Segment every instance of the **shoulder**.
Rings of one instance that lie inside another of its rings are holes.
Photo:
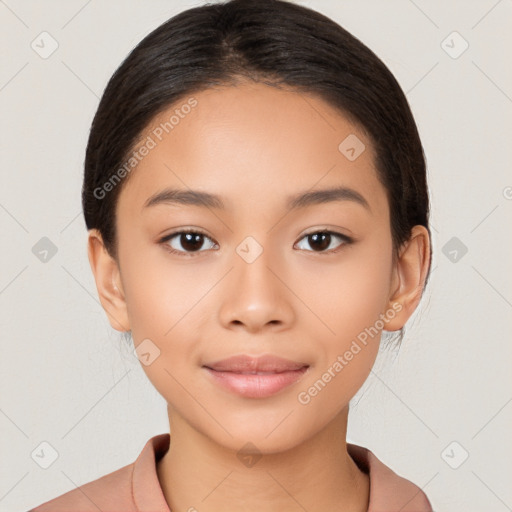
[[[386,465],[371,451],[364,447],[347,443],[348,453],[360,468],[369,475],[370,485],[370,495],[368,512],[389,512],[399,510],[403,512],[433,512],[431,504],[423,490],[412,482],[396,473]]]
[[[82,485],[34,508],[29,512],[84,512],[94,510],[116,510],[129,512],[136,511],[132,498],[132,491],[131,484],[134,464],[133,463],[103,476],[95,480]]]
[[[170,434],[160,434],[149,439],[134,462],[115,471],[78,487],[64,494],[33,508],[28,512],[87,512],[100,510],[104,512],[130,512],[156,510],[169,512],[158,478],[156,467],[156,463],[169,448]]]

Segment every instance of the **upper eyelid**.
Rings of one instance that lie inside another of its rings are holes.
[[[187,233],[200,234],[206,236],[212,240],[214,239],[205,232],[198,228],[191,228],[189,229],[185,228],[181,228],[180,230],[170,233],[161,237],[161,240],[168,240],[177,235]],[[341,233],[330,228],[316,228],[312,230],[302,234],[300,239],[301,239],[312,234],[321,233],[328,233],[347,238],[352,238],[351,236]]]
[[[208,238],[213,241],[214,241],[214,239],[206,233],[197,228],[191,229],[183,228],[179,230],[168,234],[161,237],[160,241],[168,241],[178,235],[183,234],[189,233],[196,234],[200,234]]]

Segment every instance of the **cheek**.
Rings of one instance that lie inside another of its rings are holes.
[[[178,383],[187,381],[187,372],[199,359],[197,340],[197,327],[208,304],[208,293],[212,287],[212,272],[200,271],[195,264],[185,264],[170,260],[162,247],[155,246],[143,250],[125,245],[123,249],[123,260],[121,264],[126,301],[133,339],[144,371],[153,385],[169,402],[176,403],[182,399],[183,390]],[[140,354],[149,354],[147,357]]]
[[[309,262],[300,269],[300,275],[307,276],[297,281],[303,284],[296,290],[316,315],[305,315],[309,323],[317,323],[321,333],[335,349],[339,349],[366,328],[374,325],[386,306],[388,300],[391,274],[391,243],[383,244],[375,241],[348,248],[346,252],[341,254],[335,263],[321,266],[316,262]]]
[[[347,263],[337,277],[332,277],[328,284],[329,293],[325,295],[322,303],[317,305],[323,312],[323,318],[335,334],[323,329],[326,334],[320,335],[316,334],[316,342],[318,358],[309,378],[303,382],[297,394],[297,401],[303,408],[304,422],[313,430],[316,423],[328,423],[347,405],[368,378],[378,353],[381,335],[379,318],[387,299],[389,265],[392,261],[369,254],[367,258],[362,257],[353,262]]]
[[[210,280],[202,278],[200,272],[194,271],[194,266],[174,261],[168,258],[164,248],[156,244],[143,248],[125,243],[123,250],[123,259],[121,263],[126,302],[134,341],[139,342],[146,338],[153,338],[164,343],[172,338],[175,331],[188,321],[187,316],[201,297],[211,286]]]
[[[200,308],[198,302],[211,285],[208,281],[201,283],[197,273],[183,271],[183,267],[162,263],[164,259],[154,258],[150,263],[149,258],[140,258],[134,252],[131,257],[126,258],[125,266],[126,282],[126,299],[132,334],[142,368],[152,385],[165,399],[168,403],[180,404],[186,396],[180,384],[184,385],[189,381],[187,373],[197,358],[194,351],[196,346],[194,328]]]
[[[391,274],[391,241],[385,239],[352,248],[345,254],[339,265],[331,267],[325,274],[317,275],[316,288],[312,287],[311,282],[303,288],[303,293],[308,295],[311,307],[322,320],[323,326],[312,315],[310,322],[319,325],[317,330],[310,329],[318,351],[318,363],[314,373],[308,381],[308,386],[321,378],[320,387],[328,382],[329,392],[323,394],[324,399],[319,401],[334,399],[348,402],[365,381],[377,356],[383,323],[380,314],[385,313],[388,300]]]

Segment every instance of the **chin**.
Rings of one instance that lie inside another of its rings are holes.
[[[217,417],[222,419],[222,428],[215,421],[209,421],[206,425],[204,421],[199,422],[199,431],[218,444],[235,452],[254,450],[258,453],[263,454],[281,453],[294,448],[301,444],[317,432],[322,430],[323,426],[314,419],[316,415],[300,406],[277,407],[271,410],[242,410],[237,406],[236,411],[231,413],[224,407]]]

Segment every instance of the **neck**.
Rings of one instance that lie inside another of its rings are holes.
[[[232,510],[268,512],[299,511],[318,512],[328,510],[343,510],[349,512],[367,512],[369,499],[369,476],[362,472],[347,452],[346,435],[348,412],[348,406],[321,431],[294,448],[279,453],[265,454],[254,464],[243,465],[237,457],[237,453],[218,444],[191,426],[174,411],[169,416],[172,435],[169,450],[157,463],[157,474],[167,502],[172,512],[181,511],[220,512],[228,509]]]

